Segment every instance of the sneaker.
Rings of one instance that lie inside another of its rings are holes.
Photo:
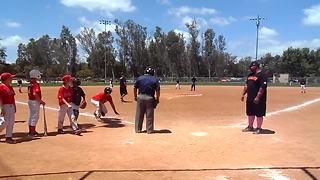
[[[28,136],[33,137],[38,137],[40,134],[39,133],[35,131],[36,132],[30,132],[29,131]]]
[[[75,130],[74,134],[80,136],[81,134],[81,129],[76,129],[78,130]]]
[[[64,134],[66,133],[62,130],[64,129],[58,129],[57,133],[60,134]]]
[[[246,128],[241,131],[243,132],[254,132],[254,128],[249,126],[246,127]]]
[[[16,144],[16,141],[10,137],[7,137],[5,141],[6,143],[11,144]]]
[[[262,133],[262,129],[260,128],[256,128],[254,132],[252,133],[255,134],[261,134]]]
[[[96,120],[100,121],[101,120],[100,117],[100,115],[99,117],[95,111],[94,113],[94,117],[95,115]]]

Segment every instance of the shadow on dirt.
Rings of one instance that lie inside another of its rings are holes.
[[[28,142],[36,140],[41,139],[40,137],[42,137],[42,134],[38,134],[40,135],[37,137],[28,136],[28,133],[24,132],[16,132],[11,135],[13,135],[13,139],[15,140],[17,144],[20,143]],[[1,143],[4,143],[5,141],[5,135],[1,135],[0,138],[2,140]]]
[[[173,132],[167,129],[161,129],[159,130],[155,130],[152,132],[150,133],[153,134],[169,134]],[[141,133],[148,133],[146,132],[148,131],[145,130],[141,131]]]
[[[261,133],[259,134],[275,134],[276,132],[272,130],[266,129],[262,129]]]
[[[115,118],[101,118],[101,121],[100,122],[105,124],[107,124],[102,126],[102,127],[113,128],[120,128],[126,126],[122,123],[121,119]]]

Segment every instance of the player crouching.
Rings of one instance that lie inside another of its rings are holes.
[[[94,113],[95,118],[99,121],[101,121],[101,116],[105,116],[108,111],[107,110],[105,105],[104,104],[108,101],[110,104],[115,114],[119,115],[119,114],[116,110],[115,106],[113,102],[111,94],[112,92],[112,88],[108,87],[107,86],[104,90],[104,92],[101,92],[92,97],[91,102],[96,108],[96,110]]]
[[[79,108],[83,109],[86,107],[85,94],[83,90],[80,86],[81,85],[81,81],[79,79],[75,79],[73,82],[72,91],[73,91],[71,107],[72,107],[72,113],[71,117],[72,123],[72,128],[74,131],[76,135],[81,135],[81,130],[77,122],[79,114]]]
[[[30,82],[28,88],[28,94],[29,102],[28,100],[29,112],[29,122],[28,120],[29,127],[29,131],[28,135],[31,136],[37,136],[39,135],[37,131],[36,130],[36,125],[39,119],[40,104],[41,105],[45,106],[45,102],[42,99],[41,91],[39,83],[37,81],[41,79],[41,74],[39,70],[34,70],[36,69],[29,71],[30,78]]]

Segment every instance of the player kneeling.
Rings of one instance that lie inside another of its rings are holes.
[[[107,110],[105,105],[104,104],[108,101],[113,109],[114,113],[118,115],[120,114],[116,111],[116,110],[115,106],[113,102],[111,94],[112,92],[112,88],[108,87],[107,86],[104,90],[104,92],[101,92],[92,97],[91,102],[96,108],[96,110],[94,113],[95,118],[99,121],[101,121],[101,116],[105,116],[108,111]]]

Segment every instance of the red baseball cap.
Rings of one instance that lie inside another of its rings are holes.
[[[66,82],[70,81],[74,79],[75,78],[70,75],[64,75],[62,78],[63,83],[64,82]]]
[[[10,78],[12,78],[16,76],[17,75],[10,74],[12,73],[4,72],[6,73],[2,73],[1,76],[1,81],[4,81]]]

